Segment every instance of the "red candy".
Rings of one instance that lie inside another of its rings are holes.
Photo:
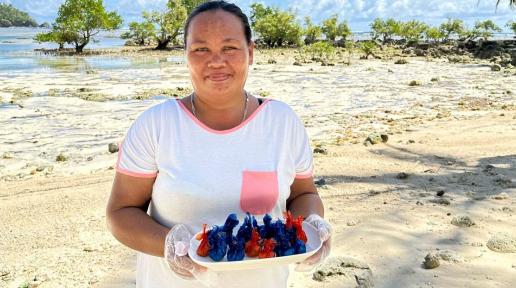
[[[209,253],[210,249],[210,246],[208,240],[208,234],[206,231],[206,224],[203,224],[203,233],[198,235],[198,236],[196,237],[201,238],[196,240],[201,240],[201,242],[197,250],[197,254],[202,257],[207,257]]]
[[[300,215],[294,222],[293,224],[296,230],[297,234],[297,238],[304,242],[305,244],[307,241],[307,237],[305,233],[302,228],[302,225],[303,219]]]
[[[251,240],[248,241],[245,245],[245,252],[248,257],[257,257],[259,253],[260,249],[260,247],[259,243],[260,237],[258,232],[256,228],[254,228],[252,232]]]
[[[290,211],[286,211],[288,212],[283,212],[284,217],[286,220],[285,225],[287,230],[288,230],[292,229],[293,225],[294,219]]]
[[[276,245],[276,242],[272,239],[265,239],[258,255],[258,258],[272,258],[276,256],[274,249]]]

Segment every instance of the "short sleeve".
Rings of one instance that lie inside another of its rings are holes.
[[[299,118],[295,115],[292,132],[294,133],[293,137],[293,149],[296,173],[295,178],[300,179],[309,178],[313,176],[313,156],[312,151],[307,133],[305,128],[303,124]]]
[[[118,158],[116,166],[116,171],[130,176],[145,178],[153,178],[157,176],[157,165],[155,159],[157,143],[157,138],[156,119],[154,119],[154,114],[151,108],[140,115],[134,122],[129,129],[122,143],[119,145]]]

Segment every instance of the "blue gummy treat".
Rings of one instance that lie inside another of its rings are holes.
[[[226,233],[218,226],[214,226],[210,232],[208,236],[208,241],[210,246],[209,257],[215,261],[221,261],[224,257],[226,254],[227,250]]]
[[[305,243],[301,240],[297,238],[293,245],[294,253],[297,254],[301,254],[306,252],[306,247]]]
[[[274,238],[276,242],[275,251],[278,256],[286,256],[291,255],[294,253],[294,249],[292,249],[290,240],[288,237],[286,227],[285,225],[282,221],[278,219],[277,221],[273,223],[274,237]]]
[[[243,238],[239,238],[232,236],[232,240],[229,244],[229,249],[227,253],[227,260],[230,261],[239,261],[244,259],[245,253],[245,242]]]
[[[252,232],[254,227],[258,226],[253,224],[256,223],[256,219],[247,212],[247,214],[245,218],[243,223],[239,229],[237,233],[237,238],[243,238],[245,242],[249,241],[252,237]]]
[[[261,238],[264,239],[269,239],[273,237],[274,235],[273,227],[272,226],[271,221],[272,223],[272,218],[269,214],[265,214],[265,215],[263,218],[263,222],[264,224],[259,226],[259,233]]]

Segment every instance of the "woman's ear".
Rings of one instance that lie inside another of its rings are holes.
[[[249,44],[249,48],[248,46],[249,52],[249,65],[252,65],[253,64],[254,56],[254,50],[255,44],[252,40]]]

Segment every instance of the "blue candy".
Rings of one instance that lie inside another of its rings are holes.
[[[219,226],[214,226],[210,232],[208,236],[208,241],[210,246],[209,257],[215,261],[221,261],[224,257],[226,254],[227,250],[226,233],[219,228]]]
[[[237,215],[234,213],[233,213],[228,216],[222,229],[226,234],[226,241],[227,243],[231,242],[232,239],[233,229],[238,225],[239,221]]]
[[[252,238],[252,234],[253,228],[258,227],[255,217],[253,216],[248,212],[245,218],[243,223],[239,229],[237,233],[237,238],[241,238],[244,239],[244,243],[248,241]]]
[[[301,254],[306,252],[306,247],[305,243],[301,240],[297,238],[293,245],[294,253],[297,254]]]
[[[229,242],[229,249],[227,253],[227,260],[230,261],[239,261],[243,259],[245,255],[245,242],[243,238],[238,238],[233,236],[231,242]]]
[[[263,222],[264,224],[259,226],[259,230],[260,236],[262,239],[269,239],[273,237],[274,235],[274,230],[271,223],[272,222],[272,218],[269,214],[265,214],[265,215],[263,218]]]
[[[277,221],[272,224],[274,232],[274,238],[276,242],[275,251],[276,255],[279,256],[285,256],[292,255],[294,254],[294,250],[291,246],[291,242],[288,236],[285,224],[279,219]]]

